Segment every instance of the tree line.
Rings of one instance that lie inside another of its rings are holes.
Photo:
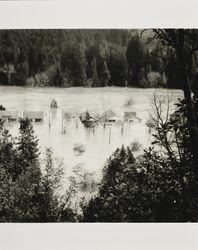
[[[175,88],[179,87],[178,68],[178,64],[176,54],[173,50],[153,39],[153,30],[126,30],[121,30],[0,30],[0,84],[6,85],[39,86],[57,86],[61,87],[78,86],[98,87],[105,86],[125,86],[148,87],[167,87]],[[192,61],[195,65],[196,60]]]

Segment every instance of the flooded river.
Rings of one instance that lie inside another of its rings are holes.
[[[129,89],[116,87],[94,88],[83,88],[79,87],[71,88],[37,88],[15,87],[8,87],[0,86],[0,102],[7,110],[30,111],[44,111],[44,123],[34,124],[34,129],[36,134],[39,139],[39,146],[42,153],[45,147],[51,147],[55,155],[63,159],[66,171],[70,171],[78,165],[88,172],[100,174],[105,162],[110,155],[116,148],[121,146],[122,144],[128,146],[132,141],[137,140],[145,147],[149,145],[152,139],[145,124],[148,117],[148,112],[153,94],[156,91],[159,95],[165,96],[169,95],[174,101],[178,98],[182,96],[182,92],[178,90],[152,89],[147,89],[131,88]],[[123,117],[124,113],[128,111],[135,112],[142,122],[137,123],[124,123],[123,130],[121,126],[116,124],[110,127],[103,127],[101,124],[94,128],[85,128],[78,117],[83,112],[87,110],[96,114],[101,114],[109,109],[113,110],[118,117]],[[73,116],[71,120],[65,122],[64,126],[65,134],[63,132],[62,109]],[[85,148],[85,152],[77,155],[73,148],[76,143],[84,144]],[[10,130],[13,135],[17,135],[18,131],[18,123],[9,124]],[[50,109],[50,104],[53,98],[58,102],[59,109]]]

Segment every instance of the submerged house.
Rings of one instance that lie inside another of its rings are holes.
[[[128,122],[141,122],[141,118],[140,118],[136,116],[136,112],[125,112],[124,115],[124,120]]]
[[[113,116],[106,119],[106,121],[110,123],[114,123],[120,121],[121,119],[120,118],[116,116]]]
[[[100,121],[106,122],[110,120],[111,118],[115,118],[116,116],[115,112],[112,110],[110,109],[106,111],[100,116]]]
[[[43,122],[44,120],[44,112],[42,111],[24,111],[23,114],[23,118],[27,118],[32,122],[37,122],[35,123],[39,122]]]
[[[10,122],[14,122],[18,120],[19,116],[18,115],[18,111],[11,111],[5,110],[1,110],[0,113],[0,121]]]
[[[110,110],[105,111],[101,116],[100,119],[101,122],[114,123],[115,123],[122,120],[121,119],[121,118],[116,115],[114,111],[110,109]]]

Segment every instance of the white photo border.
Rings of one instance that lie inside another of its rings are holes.
[[[61,28],[59,29],[78,28],[129,28],[198,28],[198,0],[192,0],[185,1],[181,0],[89,0],[50,1],[46,0],[44,1],[0,1],[0,29],[44,29]],[[60,223],[54,224],[50,223],[42,224],[41,223],[35,224],[6,223],[0,225],[0,249],[5,250],[108,250],[196,250],[198,245],[198,225],[195,223],[180,224],[164,223],[165,224],[157,223],[97,223],[92,224],[84,223]]]

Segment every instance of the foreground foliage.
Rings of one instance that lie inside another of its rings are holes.
[[[60,194],[61,180],[63,176],[63,170],[60,162],[56,168],[54,158],[51,150],[47,148],[45,158],[42,163],[39,156],[38,141],[34,135],[33,127],[28,119],[21,119],[20,122],[19,137],[15,139],[10,135],[8,130],[4,128],[2,123],[0,129],[0,208],[0,222],[49,222],[70,221],[74,221],[74,214],[69,207],[69,199],[72,191],[67,193],[61,192],[65,195]]]
[[[177,109],[175,113],[168,118],[163,119],[160,112],[160,108],[155,101],[157,112],[154,118],[153,116],[155,126],[154,141],[152,146],[145,150],[143,154],[135,159],[134,158],[129,148],[125,148],[117,149],[108,161],[103,172],[103,176],[100,188],[97,196],[91,199],[88,206],[84,207],[84,221],[95,222],[177,222],[198,221],[198,182],[197,167],[193,161],[193,157],[191,143],[189,139],[189,125],[186,116],[186,105],[184,101],[180,101],[177,105]]]
[[[184,100],[180,100],[176,106],[176,111],[172,114],[166,112],[164,117],[162,110],[162,102],[154,97],[155,112],[152,112],[152,119],[153,143],[149,148],[144,150],[143,154],[134,158],[131,147],[117,149],[108,160],[103,170],[103,176],[97,194],[87,202],[81,202],[82,213],[76,215],[76,211],[71,205],[71,199],[76,194],[72,188],[63,189],[63,166],[61,161],[56,160],[51,149],[46,149],[45,157],[41,160],[38,148],[38,141],[34,134],[32,126],[29,120],[25,119],[20,120],[19,137],[13,138],[1,123],[0,131],[0,222],[72,222],[76,221],[91,222],[189,222],[198,221],[198,172],[193,155],[193,150],[189,134],[190,126],[188,122],[186,104]],[[194,103],[196,118],[198,120],[198,101],[194,97]]]

